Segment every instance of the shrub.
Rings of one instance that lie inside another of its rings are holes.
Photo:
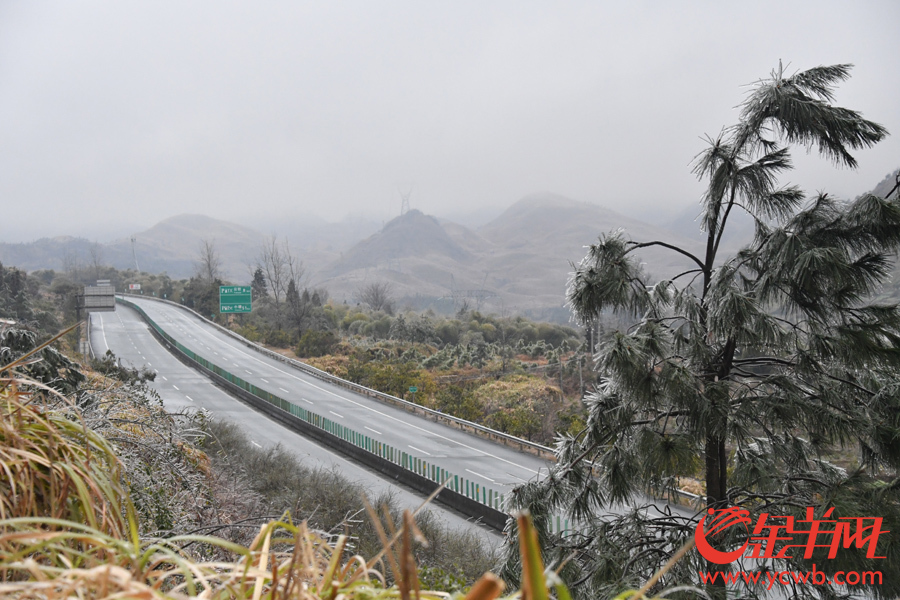
[[[332,332],[326,331],[308,330],[302,336],[296,351],[297,355],[301,357],[320,357],[333,352],[339,340]]]
[[[269,329],[265,335],[265,342],[269,345],[281,348],[288,348],[291,344],[291,335],[286,331],[279,329]]]

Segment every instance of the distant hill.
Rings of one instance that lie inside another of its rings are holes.
[[[382,230],[355,245],[324,272],[337,274],[355,269],[388,266],[394,261],[401,259],[418,258],[429,256],[446,258],[454,261],[463,262],[471,258],[470,252],[454,241],[438,220],[415,209],[388,222]]]
[[[579,202],[553,194],[536,194],[524,198],[475,232],[450,221],[439,221],[414,210],[390,222],[379,232],[345,252],[340,259],[312,276],[316,284],[325,286],[334,297],[354,302],[356,290],[373,281],[390,281],[398,298],[415,305],[440,299],[446,304],[466,298],[471,306],[488,310],[526,313],[544,318],[565,317],[565,290],[571,261],[576,262],[584,256],[584,246],[597,240],[599,234],[622,227],[635,239],[665,239],[673,242],[671,233],[595,205]],[[687,262],[681,255],[659,248],[644,250],[641,256],[652,268],[647,269],[658,275],[671,274],[686,267]],[[689,240],[675,239],[692,250],[697,244]]]
[[[250,281],[248,265],[253,264],[265,235],[274,233],[289,240],[307,269],[307,285],[325,287],[336,301],[355,302],[357,291],[369,282],[390,282],[401,305],[450,311],[466,300],[469,306],[487,311],[524,314],[537,318],[565,321],[569,313],[564,306],[567,281],[574,262],[582,260],[588,246],[601,235],[620,228],[629,239],[640,241],[662,240],[701,254],[704,242],[696,218],[699,208],[682,212],[664,229],[602,207],[550,193],[528,195],[477,229],[412,210],[381,226],[364,219],[346,219],[339,223],[326,223],[317,218],[287,217],[270,220],[261,215],[248,226],[197,215],[180,215],[160,222],[146,230],[108,244],[95,245],[85,239],[72,237],[45,238],[26,244],[0,243],[0,263],[29,270],[50,268],[58,270],[75,261],[88,265],[92,247],[101,251],[103,262],[121,269],[133,267],[131,236],[135,238],[135,249],[140,269],[150,272],[166,272],[177,279],[191,277],[202,239],[215,242],[227,277],[236,283]],[[638,251],[646,272],[653,278],[671,276],[693,266],[684,256],[662,247],[650,247]],[[724,241],[726,251],[752,236],[752,224],[735,215],[733,237]],[[889,175],[872,190],[882,196],[894,185],[896,173]],[[888,293],[900,298],[900,268]]]
[[[528,196],[513,205],[497,218],[478,230],[479,235],[509,252],[555,257],[559,260],[577,262],[585,255],[585,246],[596,241],[600,235],[620,228],[629,239],[641,241],[664,240],[680,245],[689,250],[698,249],[697,243],[681,236],[675,236],[663,229],[625,216],[601,206],[572,200],[558,195],[545,193]],[[686,264],[682,256],[665,249],[646,249],[641,255],[647,263],[646,271],[656,276],[664,276]]]
[[[134,234],[137,260],[141,270],[152,272],[166,271],[171,276],[177,278],[190,277],[194,272],[196,258],[203,240],[212,241],[220,255],[223,270],[228,278],[247,278],[247,264],[252,263],[264,238],[261,233],[238,224],[198,214],[183,214],[163,220],[147,230]],[[110,244],[110,250],[116,255],[130,255],[131,239],[122,239]],[[133,267],[133,259],[124,265]]]
[[[86,239],[69,237],[47,238],[28,243],[12,244],[0,244],[0,262],[27,270],[50,269],[61,270],[73,262],[82,265],[89,264],[92,246],[99,250],[103,262],[119,269],[133,268],[135,254],[140,269],[150,273],[165,272],[175,278],[188,278],[193,274],[195,261],[202,239],[213,241],[221,256],[223,269],[229,277],[246,278],[246,264],[254,259],[264,235],[243,226],[201,215],[179,215],[160,222],[149,229],[134,234],[135,242],[133,254],[130,236],[107,244],[94,244]]]
[[[546,193],[528,196],[516,203],[496,219],[478,230],[479,235],[495,244],[495,250],[485,260],[485,271],[490,274],[486,280],[510,296],[510,302],[534,303],[538,299],[546,306],[562,306],[565,301],[566,286],[572,263],[580,261],[586,254],[586,246],[597,241],[600,235],[620,228],[628,239],[642,241],[665,240],[693,251],[699,248],[698,244],[643,222],[632,219],[600,206],[576,201],[557,195]],[[690,267],[688,261],[681,255],[663,248],[655,247],[641,250],[638,254],[645,264],[645,270],[655,277],[670,276]]]
[[[887,193],[893,189],[896,184],[898,175],[900,175],[900,168],[899,168],[893,172],[886,175],[885,177],[870,193],[877,196],[885,197]]]
[[[6,266],[14,266],[27,271],[46,269],[62,270],[67,261],[78,260],[83,264],[87,262],[92,244],[88,239],[68,236],[60,236],[52,238],[42,238],[32,242],[22,243],[0,243],[0,261]]]

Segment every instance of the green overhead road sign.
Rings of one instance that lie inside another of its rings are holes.
[[[247,313],[251,312],[252,306],[251,286],[219,286],[220,300],[220,313]]]

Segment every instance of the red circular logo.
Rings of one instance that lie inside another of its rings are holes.
[[[694,539],[697,547],[702,556],[711,562],[718,564],[728,564],[742,556],[749,543],[749,539],[745,540],[743,545],[731,551],[724,551],[714,548],[707,538],[712,537],[739,523],[749,535],[747,526],[750,522],[749,511],[736,507],[731,507],[717,510],[710,508],[707,515],[701,518],[695,531]],[[707,520],[711,515],[712,518],[707,524]]]

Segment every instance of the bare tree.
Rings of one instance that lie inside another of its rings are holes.
[[[261,246],[259,254],[257,258],[257,267],[262,269],[276,305],[279,304],[282,296],[286,290],[285,285],[284,262],[281,250],[277,240],[277,236],[274,235],[266,237]]]
[[[93,272],[94,278],[98,280],[101,279],[102,271],[103,267],[105,266],[104,261],[103,248],[98,242],[94,242],[89,248],[90,258],[90,265]]]
[[[306,271],[303,262],[296,256],[292,253],[289,247],[288,241],[285,239],[283,246],[285,258],[288,281],[294,281],[298,289],[306,286]]]
[[[293,280],[296,286],[300,286],[305,274],[305,268],[297,256],[292,253],[287,239],[280,242],[275,234],[265,239],[260,249],[255,266],[263,271],[276,306],[285,298],[289,282]]]
[[[212,282],[222,277],[221,264],[221,259],[213,241],[204,239],[200,242],[199,252],[196,264],[197,274],[200,279],[207,282]]]
[[[69,278],[73,280],[76,278],[80,269],[80,262],[78,256],[71,249],[66,249],[62,259],[62,269]]]
[[[373,310],[383,310],[389,313],[393,312],[393,306],[392,287],[390,282],[373,282],[358,289],[356,294],[359,301],[367,305]]]

